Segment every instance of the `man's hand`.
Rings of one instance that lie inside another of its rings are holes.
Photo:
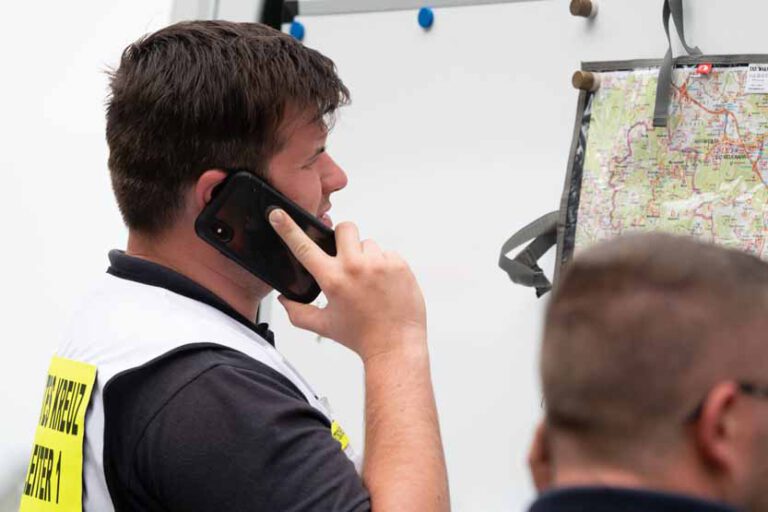
[[[384,251],[372,240],[360,241],[357,227],[351,223],[341,223],[336,229],[337,257],[331,257],[315,244],[283,210],[275,210],[270,213],[269,219],[275,230],[296,257],[316,279],[327,298],[328,304],[322,309],[292,301],[281,296],[279,300],[287,310],[290,320],[295,326],[312,331],[324,337],[333,339],[356,352],[365,361],[375,356],[402,349],[406,344],[426,341],[426,316],[423,296],[416,280],[407,263],[395,253]]]
[[[409,267],[399,256],[382,250],[372,241],[360,242],[357,228],[351,223],[340,224],[336,230],[337,257],[331,257],[310,240],[284,211],[274,210],[269,218],[274,228],[297,258],[315,278],[328,299],[328,305],[322,309],[280,298],[293,324],[340,342],[359,354],[364,362],[366,384],[366,432],[363,480],[370,493],[372,509],[378,512],[447,512],[450,508],[447,477],[431,380],[426,337],[425,305],[420,289]]]

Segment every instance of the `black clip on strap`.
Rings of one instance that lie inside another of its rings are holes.
[[[698,56],[703,54],[698,47],[690,47],[685,40],[682,0],[664,0],[663,13],[663,23],[668,43],[668,48],[659,71],[653,122],[653,127],[666,127],[671,94],[672,72],[674,63],[669,25],[671,15],[680,41],[688,55]]]
[[[552,285],[542,270],[537,264],[538,260],[556,243],[558,219],[560,215],[560,211],[553,211],[532,222],[517,232],[504,243],[501,250],[498,266],[506,272],[513,282],[521,285],[536,288],[537,297],[541,297],[552,289]],[[513,258],[506,257],[508,253],[529,240],[533,240],[529,245]]]

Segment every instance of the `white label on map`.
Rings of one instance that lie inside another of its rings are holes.
[[[768,93],[768,64],[750,64],[747,75],[747,79],[745,89],[745,93],[750,94],[763,94]]]

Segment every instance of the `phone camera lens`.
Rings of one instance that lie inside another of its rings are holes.
[[[233,230],[228,225],[221,221],[217,220],[211,224],[211,230],[216,238],[222,242],[227,243],[231,241],[233,237]]]

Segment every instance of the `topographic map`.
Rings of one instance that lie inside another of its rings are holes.
[[[658,68],[602,73],[600,89],[592,96],[575,236],[575,252],[597,241],[633,230],[658,230],[694,236],[768,259],[768,164],[765,147],[768,134],[768,94],[749,94],[745,92],[748,66],[714,68],[709,75],[698,75],[694,67],[678,68],[673,75],[673,94],[667,128],[654,128],[652,124]]]

